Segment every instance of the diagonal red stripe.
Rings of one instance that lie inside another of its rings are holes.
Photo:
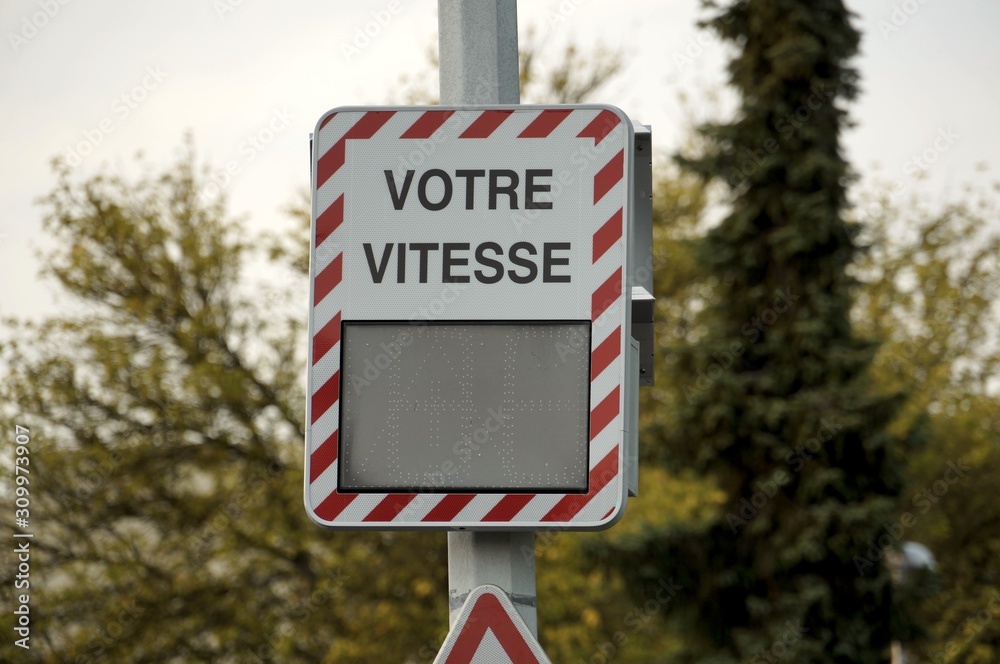
[[[331,521],[337,517],[357,496],[357,494],[342,494],[337,492],[333,492],[318,505],[314,510],[316,516],[327,521]]]
[[[396,111],[368,111],[320,158],[317,170],[317,188],[323,185],[345,163],[345,154],[346,140],[355,139],[369,139],[394,115]]]
[[[367,139],[372,137],[395,113],[395,111],[369,111],[364,114],[352,128],[346,132],[344,138],[351,139]]]
[[[560,109],[558,110],[543,110],[521,133],[517,138],[545,138],[561,124],[569,115],[573,111]]]
[[[339,436],[339,430],[335,430],[328,439],[321,444],[310,456],[310,483],[314,482],[329,466],[335,462],[338,456]]]
[[[578,494],[566,496],[553,506],[551,510],[542,517],[540,521],[568,521],[578,514],[593,498],[602,489],[618,474],[618,446],[616,446],[590,471],[589,489],[587,494]]]
[[[340,372],[338,371],[322,386],[312,395],[311,408],[311,423],[315,424],[318,420],[332,405],[338,401],[340,393]]]
[[[336,113],[332,113],[330,114],[324,118],[320,125],[320,129],[324,128],[336,115]]]
[[[593,352],[591,356],[591,382],[598,377],[621,353],[621,327],[619,326],[616,330],[603,341]]]
[[[577,138],[584,138],[589,137],[595,139],[595,145],[600,143],[603,139],[621,123],[620,117],[616,114],[608,110],[603,110],[589,125],[580,132]]]
[[[513,110],[489,110],[482,113],[458,138],[488,138],[513,112]]]
[[[343,165],[345,161],[345,142],[342,137],[325,153],[319,158],[317,169],[317,188],[326,183]]]
[[[509,494],[503,498],[483,517],[482,521],[511,521],[531,499],[534,498],[534,494]]]
[[[461,631],[454,643],[445,664],[468,664],[473,661],[486,633],[487,629],[491,630],[509,660],[521,664],[538,664],[538,660],[497,597],[489,593],[485,593],[479,597],[469,613]]]
[[[596,321],[622,294],[622,269],[620,266],[611,277],[595,290],[592,296],[592,321]]]
[[[316,222],[316,236],[315,247],[320,246],[334,230],[340,226],[344,218],[344,196],[342,193],[324,212],[319,215]]]
[[[445,111],[439,110],[430,110],[423,113],[401,136],[402,139],[427,139],[455,112],[450,110]]]
[[[313,339],[313,365],[317,364],[325,355],[328,351],[340,341],[341,335],[341,312],[338,312],[336,316],[323,327],[320,331],[316,333]]]
[[[458,513],[470,502],[475,498],[475,494],[449,494],[442,499],[438,504],[434,506],[422,520],[426,522],[447,522],[453,520]]]
[[[368,522],[388,522],[393,520],[411,501],[415,499],[417,494],[392,494],[383,499],[375,508],[364,517],[363,521]]]
[[[595,176],[594,181],[594,205],[617,183],[622,179],[623,175],[624,149],[618,152]]]
[[[314,306],[320,302],[341,282],[342,278],[343,254],[341,253],[316,277],[314,289]]]
[[[599,404],[591,411],[590,422],[590,440],[593,441],[609,423],[610,424],[620,412],[620,386],[616,386],[612,392]]]
[[[592,262],[596,263],[599,258],[616,242],[622,237],[622,232],[623,209],[621,208],[593,235],[593,253]]]

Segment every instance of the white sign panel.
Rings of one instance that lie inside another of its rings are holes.
[[[598,529],[614,523],[624,509],[623,440],[629,325],[628,240],[632,125],[620,110],[602,105],[553,106],[338,108],[321,117],[314,134],[309,387],[305,503],[312,519],[333,528]]]

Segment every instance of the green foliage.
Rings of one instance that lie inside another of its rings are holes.
[[[903,537],[926,544],[938,559],[937,573],[928,589],[918,579],[903,584],[901,594],[920,607],[917,624],[910,626],[917,652],[929,661],[979,664],[1000,659],[1000,521],[995,498],[1000,474],[1000,400],[995,382],[1000,374],[1000,341],[996,336],[998,315],[996,294],[1000,288],[1000,239],[993,223],[998,213],[994,197],[984,191],[966,190],[959,202],[931,208],[918,196],[896,203],[887,196],[863,201],[860,208],[871,211],[862,238],[870,247],[857,266],[865,287],[855,311],[857,324],[882,342],[872,372],[884,391],[908,389],[909,399],[892,426],[901,436],[921,424],[921,414],[929,412],[929,443],[907,462],[907,480],[896,518],[909,514],[916,520]]]
[[[931,429],[934,444],[913,459],[910,465],[910,482],[899,511],[913,513],[917,521],[907,538],[925,543],[937,557],[939,579],[928,598],[921,602],[920,623],[927,631],[917,643],[917,649],[928,661],[967,664],[987,664],[1000,658],[1000,526],[996,497],[1000,484],[1000,415],[1000,404],[995,396],[969,395],[932,418]]]
[[[1000,290],[1000,237],[992,226],[999,212],[993,198],[985,192],[970,190],[962,193],[962,200],[935,210],[916,196],[902,206],[884,196],[879,200],[863,200],[859,208],[872,210],[861,238],[869,247],[856,266],[859,277],[866,285],[859,298],[855,320],[860,330],[882,343],[875,361],[875,379],[889,391],[905,388],[911,393],[908,405],[895,425],[900,433],[913,426],[920,413],[933,405],[939,412],[945,403],[956,403],[969,394],[986,394],[990,380],[1000,374],[1000,343],[995,336],[996,295]]]
[[[237,222],[226,217],[222,202],[205,202],[199,194],[208,180],[197,173],[189,150],[172,169],[134,183],[99,176],[77,185],[64,170],[46,204],[45,228],[57,243],[47,262],[49,271],[78,304],[70,315],[23,328],[2,351],[9,372],[3,386],[3,402],[18,408],[4,413],[3,427],[30,426],[34,437],[31,459],[32,519],[35,548],[32,561],[33,650],[45,661],[350,661],[394,660],[431,640],[446,610],[443,540],[419,534],[328,534],[309,522],[302,507],[303,368],[302,299],[297,292],[246,281],[255,243]],[[16,653],[7,639],[2,658],[16,662]],[[12,588],[12,570],[4,567],[3,588]]]
[[[669,467],[681,477],[696,477],[707,502],[697,520],[647,525],[623,542],[613,536],[602,554],[613,560],[636,593],[671,574],[690,590],[673,614],[673,626],[685,634],[685,654],[677,661],[732,662],[773,655],[797,662],[886,662],[890,637],[889,571],[879,564],[859,570],[856,563],[892,516],[902,481],[902,442],[888,430],[902,397],[876,394],[867,371],[876,347],[852,333],[850,315],[854,283],[847,270],[856,255],[844,217],[849,168],[840,155],[839,133],[846,121],[842,104],[855,96],[857,73],[846,63],[857,51],[858,35],[842,2],[809,3],[787,0],[773,3],[732,3],[706,24],[738,48],[729,66],[730,81],[743,100],[732,123],[706,125],[700,130],[708,145],[700,156],[680,160],[687,169],[707,179],[724,179],[732,192],[728,215],[695,243],[699,262],[693,323],[672,351],[676,411],[644,429]]]

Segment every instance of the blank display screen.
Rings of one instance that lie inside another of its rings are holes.
[[[590,321],[554,322],[505,323],[343,323],[342,336],[340,451],[340,485],[342,491],[427,492],[586,492],[588,488]]]

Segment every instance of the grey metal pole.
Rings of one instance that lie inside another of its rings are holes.
[[[516,104],[520,102],[517,39],[516,0],[438,0],[439,21],[440,99],[442,104],[456,105],[477,104]],[[468,594],[479,585],[488,584],[499,586],[508,594],[533,635],[537,638],[537,624],[534,541],[534,532],[450,532],[448,538],[450,624],[454,623]]]
[[[534,538],[534,532],[466,532],[448,532],[449,598],[449,622],[453,625],[469,593],[480,585],[489,584],[498,586],[508,594],[519,613],[537,640],[537,623]]]
[[[442,104],[516,104],[520,102],[517,39],[516,0],[439,0],[439,59],[440,99]]]

